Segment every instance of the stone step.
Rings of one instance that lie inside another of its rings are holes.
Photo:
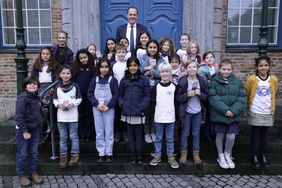
[[[250,149],[250,137],[243,135],[239,135],[236,137],[235,144],[233,150],[234,153],[238,153],[243,151],[245,153],[249,153]],[[270,136],[269,141],[267,148],[268,153],[275,154],[282,154],[282,136]],[[16,147],[15,137],[14,137],[7,141],[0,141],[0,153],[7,154],[11,153],[16,153]],[[97,154],[96,147],[94,140],[89,141],[88,143],[84,142],[80,142],[80,149],[81,153]],[[114,154],[124,154],[129,153],[128,143],[124,142],[118,142],[114,144]],[[201,141],[201,153],[216,153],[216,148],[214,143],[209,143],[205,141]],[[40,153],[46,154],[51,153],[51,143],[43,143],[45,144],[40,144],[39,149]],[[143,152],[148,154],[154,151],[154,145],[152,144],[143,143]],[[56,138],[55,143],[56,152],[58,153],[59,144],[59,140]],[[179,142],[175,142],[175,151],[178,152],[179,150]],[[165,148],[165,145],[162,146]]]
[[[219,167],[216,161],[216,156],[208,154],[202,155],[203,162],[203,166],[195,166],[189,157],[187,165],[180,165],[180,169],[172,169],[168,163],[166,157],[162,157],[162,161],[157,167],[150,166],[149,163],[152,158],[150,155],[145,155],[143,164],[137,165],[131,165],[129,155],[124,155],[120,154],[114,156],[114,162],[109,164],[105,163],[101,164],[96,164],[97,155],[89,154],[81,154],[78,166],[65,169],[60,169],[58,160],[50,160],[48,155],[44,154],[40,156],[38,168],[38,173],[45,175],[74,175],[97,174],[136,174],[191,174],[201,176],[207,174],[231,174],[250,175],[255,174],[274,175],[281,174],[282,170],[282,162],[281,155],[275,154],[268,155],[271,165],[268,169],[264,169],[256,170],[252,169],[248,161],[248,155],[242,154],[234,154],[236,167],[234,170],[229,169],[225,170]],[[16,175],[15,155],[9,154],[0,154],[0,175],[5,176]]]

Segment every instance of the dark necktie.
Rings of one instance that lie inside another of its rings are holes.
[[[134,40],[133,27],[135,26],[131,25],[130,28],[131,26],[130,37],[130,50],[132,54],[134,50]]]

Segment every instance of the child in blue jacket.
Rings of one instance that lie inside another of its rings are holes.
[[[150,103],[150,89],[149,80],[145,77],[141,75],[140,67],[140,63],[138,59],[134,57],[132,57],[127,60],[127,69],[125,72],[125,77],[121,80],[119,94],[120,92],[119,99],[119,104],[121,108],[122,112],[121,120],[127,124],[128,134],[128,142],[132,157],[132,163],[142,163],[142,142],[143,140],[142,135],[143,131],[143,126],[145,123],[145,113]]]

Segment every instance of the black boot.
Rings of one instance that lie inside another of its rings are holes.
[[[252,168],[256,169],[260,169],[260,163],[256,154],[254,154],[250,157],[250,161]]]
[[[260,159],[260,163],[261,161],[262,168],[268,168],[270,166],[269,163],[269,162],[265,154],[261,154]]]

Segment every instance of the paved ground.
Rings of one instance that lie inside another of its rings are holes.
[[[75,188],[77,187],[82,188],[96,188],[94,187],[103,188],[115,188],[138,187],[150,188],[160,187],[158,188],[168,187],[172,188],[177,187],[194,188],[203,187],[207,188],[209,187],[214,188],[219,187],[249,188],[254,187],[266,187],[275,188],[282,187],[282,176],[271,176],[255,175],[251,176],[229,175],[207,175],[202,177],[198,177],[190,175],[145,175],[139,174],[135,175],[121,174],[116,175],[114,174],[108,174],[106,175],[96,175],[82,176],[78,175],[72,176],[44,176],[44,184],[40,185],[32,185],[33,188],[43,188],[48,187],[57,188],[68,188],[66,187]],[[20,187],[18,177],[14,176],[0,176],[0,188],[7,188],[11,187],[16,188]]]

